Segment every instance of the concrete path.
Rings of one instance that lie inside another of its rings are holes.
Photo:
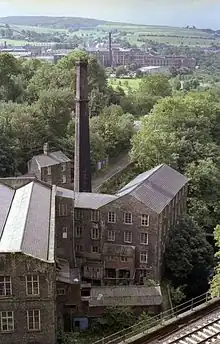
[[[98,172],[94,177],[93,175],[92,184],[92,191],[94,192],[98,192],[99,189],[104,182],[115,175],[117,173],[123,170],[129,163],[129,161],[128,152],[124,153],[123,151],[118,157],[114,158],[111,159],[108,167],[103,171]]]

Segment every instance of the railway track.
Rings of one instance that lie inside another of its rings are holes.
[[[189,330],[183,328],[179,334],[177,333],[172,335],[169,339],[165,339],[158,341],[158,344],[209,344],[213,343],[212,344],[216,343],[216,340],[220,339],[220,313],[213,317],[204,321],[204,322],[194,326]]]

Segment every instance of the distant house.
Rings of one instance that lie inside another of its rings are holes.
[[[50,152],[48,144],[45,144],[43,150],[43,154],[34,156],[28,163],[28,173],[33,174],[40,180],[46,182],[51,185],[53,184],[64,187],[71,187],[73,182],[73,164],[71,160],[61,151]]]

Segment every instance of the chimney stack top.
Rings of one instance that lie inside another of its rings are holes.
[[[49,146],[48,142],[44,144],[43,147],[43,151],[44,155],[48,155],[49,147]]]
[[[82,65],[80,66],[87,65],[88,65],[88,59],[86,58],[82,59],[80,59],[76,61],[76,66]]]

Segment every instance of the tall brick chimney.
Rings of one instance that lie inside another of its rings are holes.
[[[109,67],[112,67],[112,62],[113,64],[112,57],[112,34],[113,33],[109,32]]]
[[[90,148],[89,129],[88,90],[88,61],[79,61],[76,65],[76,102],[75,125],[75,146],[74,169],[74,190],[77,192],[91,192],[91,171]]]

